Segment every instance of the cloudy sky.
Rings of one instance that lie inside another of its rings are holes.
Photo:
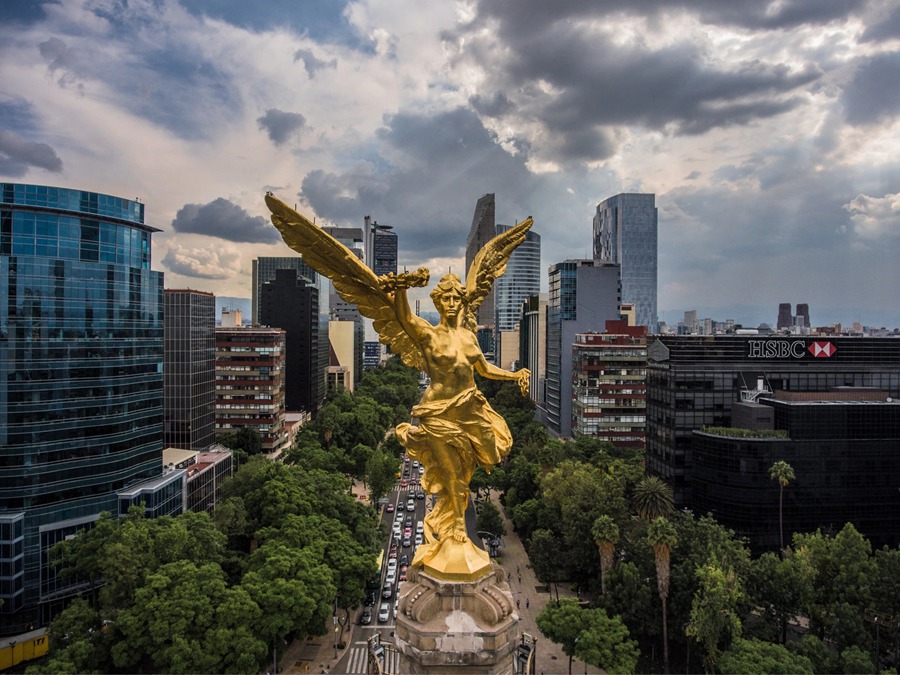
[[[659,210],[659,305],[661,318],[670,320],[695,307],[702,316],[775,324],[778,302],[808,302],[812,321],[900,325],[900,3],[889,0],[480,0],[431,2],[392,0],[16,0],[0,2],[0,180],[64,186],[141,199],[147,206],[147,222],[164,231],[154,236],[154,268],[166,272],[166,286],[248,298],[253,257],[290,253],[267,222],[263,194],[268,190],[324,223],[358,227],[367,214],[399,232],[401,265],[459,271],[476,200],[486,192],[496,193],[498,223],[512,223],[532,214],[543,241],[543,265],[591,255],[591,220],[598,202],[619,192],[654,192]]]

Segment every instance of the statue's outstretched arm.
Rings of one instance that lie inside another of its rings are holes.
[[[523,396],[528,394],[529,389],[530,371],[524,368],[514,372],[505,370],[490,363],[482,355],[475,364],[475,368],[478,373],[484,377],[491,379],[502,381],[515,381],[519,384],[520,390]]]

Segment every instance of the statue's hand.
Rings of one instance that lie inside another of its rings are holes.
[[[519,385],[521,392],[523,396],[527,396],[529,392],[530,371],[524,368],[517,371],[516,376],[516,380]]]
[[[399,274],[389,273],[378,277],[379,283],[383,291],[387,293],[392,293],[400,289],[405,289],[413,287],[422,287],[428,284],[430,274],[427,268],[422,267],[411,273],[404,272]]]

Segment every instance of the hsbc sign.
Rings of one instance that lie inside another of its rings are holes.
[[[806,358],[808,354],[815,358],[829,358],[836,353],[837,349],[830,341],[816,341],[807,345],[806,341],[800,340],[771,339],[769,340],[749,340],[747,358],[774,359],[792,359],[796,360]]]

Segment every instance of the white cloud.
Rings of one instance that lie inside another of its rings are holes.
[[[900,193],[886,194],[881,197],[871,197],[861,193],[843,207],[851,214],[851,221],[854,233],[862,239],[874,242],[878,240],[888,240],[900,237]]]

